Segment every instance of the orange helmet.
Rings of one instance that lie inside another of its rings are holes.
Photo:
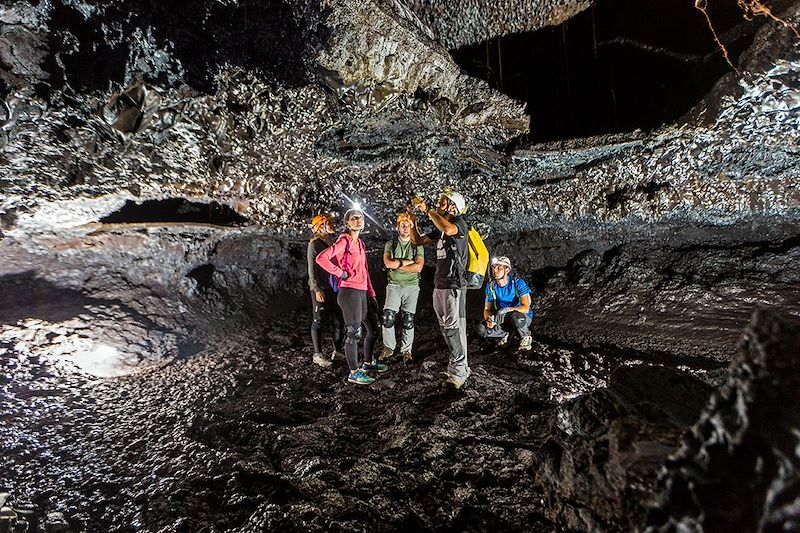
[[[326,223],[332,222],[333,218],[331,214],[323,213],[317,215],[313,217],[310,224],[311,228],[314,233],[320,233]]]
[[[413,221],[411,217],[408,213],[404,212],[398,215],[396,220],[396,224],[398,225],[402,222],[407,222],[412,224],[413,226]]]

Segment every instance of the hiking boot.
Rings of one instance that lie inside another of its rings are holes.
[[[452,375],[447,376],[446,383],[452,386],[457,390],[462,388],[466,381],[466,378],[462,379]]]
[[[506,346],[508,344],[509,340],[509,335],[507,334],[506,336],[502,338],[497,342],[497,346],[500,347]]]
[[[313,363],[314,363],[322,367],[328,367],[332,365],[332,361],[320,353],[315,353],[313,356]]]
[[[402,355],[402,359],[404,363],[408,363],[412,361],[413,360],[413,356],[411,352],[405,352],[400,355]]]
[[[389,360],[394,354],[394,350],[387,347],[384,347],[380,357],[381,360]]]
[[[519,346],[519,350],[526,351],[527,351],[531,350],[532,346],[532,337],[531,335],[527,335],[523,337],[522,338]]]
[[[365,371],[380,372],[378,373],[386,372],[389,368],[387,365],[383,364],[378,360],[376,360],[370,363],[365,362],[362,366],[362,369]]]
[[[366,374],[363,370],[359,369],[354,373],[350,373],[347,380],[350,383],[362,385],[369,385],[373,383],[376,379],[371,377]]]

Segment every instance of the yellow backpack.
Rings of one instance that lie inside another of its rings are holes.
[[[487,248],[477,230],[471,226],[468,232],[468,243],[467,252],[468,252],[466,273],[468,289],[481,289],[486,276],[490,258]]]

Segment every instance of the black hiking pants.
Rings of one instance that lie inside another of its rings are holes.
[[[363,335],[364,345],[364,360],[372,363],[376,332],[379,325],[377,321],[377,309],[371,310],[370,298],[366,290],[361,290],[342,287],[338,292],[338,302],[343,314],[345,326],[345,352],[349,368],[352,372],[360,367],[358,355],[358,343]]]
[[[312,314],[311,335],[314,351],[315,354],[323,354],[322,341],[323,334],[326,329],[330,331],[333,341],[336,352],[343,352],[343,345],[344,337],[342,313],[337,302],[336,294],[332,291],[323,290],[324,302],[317,302],[314,291],[311,291]]]

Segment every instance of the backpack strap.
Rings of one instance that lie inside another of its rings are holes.
[[[493,299],[492,303],[495,310],[499,310],[498,309],[497,297],[495,291],[495,287],[496,281],[492,280],[489,284],[489,289]],[[514,290],[515,298],[521,303],[519,293],[517,286],[517,276],[510,277],[510,281]]]
[[[391,242],[391,259],[394,260],[396,259],[395,252],[400,243],[399,236],[395,234]],[[415,260],[417,256],[417,245],[414,244],[413,241],[408,241],[411,248],[412,254],[412,260]]]
[[[490,292],[492,295],[492,301],[494,310],[497,311],[498,309],[497,297],[494,289],[496,281],[492,280],[489,284],[489,288]]]

